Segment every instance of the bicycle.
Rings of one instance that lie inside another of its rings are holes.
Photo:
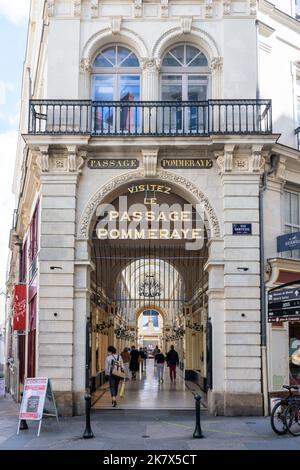
[[[300,396],[293,394],[292,390],[299,390],[300,386],[294,385],[288,386],[290,385],[282,385],[289,393],[288,397],[283,398],[279,400],[273,408],[271,414],[271,426],[274,432],[279,435],[285,435],[288,431],[286,412],[290,405],[297,403],[299,399],[299,407],[300,405]],[[299,422],[299,429],[300,427],[300,420]],[[292,411],[290,409],[290,414]]]
[[[300,434],[300,396],[296,397],[295,395],[294,397],[289,404],[285,410],[284,415],[284,420],[285,426],[288,432],[294,436],[299,436]]]

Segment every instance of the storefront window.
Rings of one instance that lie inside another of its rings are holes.
[[[284,231],[286,234],[289,233],[296,232],[300,231],[300,193],[292,191],[285,191],[284,196],[284,210],[285,222]],[[300,250],[294,250],[286,253],[286,257],[287,256],[294,258],[300,258]]]
[[[289,324],[289,362],[290,384],[293,385],[300,384],[300,322],[293,322]]]

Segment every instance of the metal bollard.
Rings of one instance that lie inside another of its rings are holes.
[[[195,393],[192,394],[194,394],[195,402],[196,420],[196,426],[193,435],[194,438],[204,438],[203,434],[202,433],[200,421],[200,407],[201,397],[199,394]]]
[[[90,393],[87,392],[85,396],[86,406],[85,405],[86,413],[86,427],[83,436],[84,439],[88,439],[93,438],[95,437],[92,431],[91,426],[90,420],[91,404],[91,397]]]

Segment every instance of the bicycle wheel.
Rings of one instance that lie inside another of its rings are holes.
[[[283,435],[287,433],[287,429],[286,424],[284,419],[285,413],[285,409],[284,402],[280,401],[273,407],[271,415],[271,426],[274,432],[279,435]]]
[[[286,428],[293,436],[297,436],[300,435],[300,402],[292,402],[286,409],[284,415],[284,420]]]

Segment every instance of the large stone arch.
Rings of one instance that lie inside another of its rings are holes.
[[[216,42],[211,35],[204,31],[195,27],[191,27],[190,33],[184,33],[182,27],[178,26],[170,29],[160,36],[160,37],[155,43],[152,49],[151,53],[152,57],[160,59],[163,55],[168,47],[177,42],[181,41],[193,43],[202,49],[207,56],[209,62],[212,62],[214,58],[220,57],[220,52]]]
[[[141,169],[116,176],[103,186],[90,198],[85,207],[79,221],[77,239],[88,240],[90,235],[91,223],[93,216],[99,204],[109,202],[111,202],[119,189],[126,184],[135,181],[143,179],[143,180],[156,181],[170,183],[178,189],[179,194],[186,198],[189,202],[196,204],[202,204],[209,224],[212,239],[221,237],[221,227],[215,210],[208,198],[194,183],[185,177],[168,171],[162,170],[158,171],[155,176],[145,177]]]
[[[102,47],[107,44],[120,43],[126,45],[136,53],[140,59],[149,56],[148,49],[145,43],[141,37],[135,32],[127,28],[121,28],[118,33],[113,32],[111,26],[97,32],[89,38],[84,47],[81,56],[81,63],[91,66],[98,50]]]

